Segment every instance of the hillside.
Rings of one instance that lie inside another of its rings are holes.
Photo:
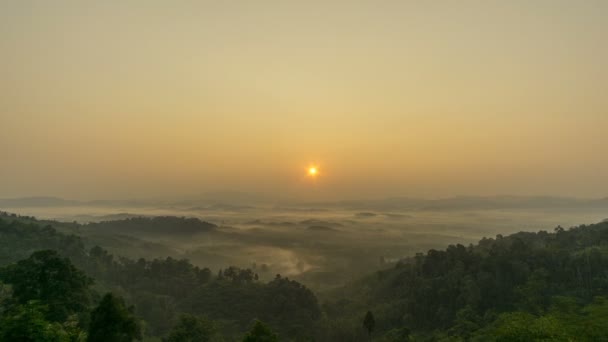
[[[566,229],[559,227],[553,232],[519,233],[504,237],[499,235],[492,239],[483,238],[476,246],[451,245],[446,250],[432,250],[401,261],[394,268],[378,272],[325,297],[329,298],[324,307],[329,319],[339,321],[346,327],[334,330],[334,339],[362,339],[361,334],[353,334],[350,327],[361,318],[360,312],[370,309],[376,317],[375,335],[390,340],[407,335],[416,336],[418,340],[503,340],[507,341],[552,340],[594,340],[608,336],[608,329],[596,327],[595,323],[608,320],[608,303],[604,299],[608,294],[608,222]]]
[[[442,250],[433,249],[402,260],[388,268],[349,283],[336,290],[319,293],[321,305],[310,290],[298,282],[279,276],[268,282],[261,281],[254,270],[231,267],[222,270],[216,275],[207,268],[195,266],[185,259],[164,258],[151,260],[115,257],[102,247],[87,248],[86,238],[63,233],[30,217],[5,215],[0,220],[0,266],[12,265],[39,250],[55,249],[94,280],[96,295],[108,291],[120,294],[135,307],[134,313],[146,322],[145,336],[149,338],[166,336],[180,321],[182,313],[207,316],[227,341],[241,336],[253,319],[260,318],[277,332],[281,340],[352,341],[396,341],[598,341],[608,335],[605,323],[608,319],[608,238],[608,222],[565,229],[558,227],[553,231],[525,232],[483,239],[473,246],[451,245]],[[213,229],[200,221],[187,221],[177,218],[127,219],[118,223],[140,225],[142,231],[153,231],[161,224],[168,226],[174,221],[186,227]],[[367,311],[372,318],[371,330],[366,330],[363,319]],[[340,276],[328,272],[325,277]]]
[[[196,218],[183,218],[171,216],[159,216],[155,217],[133,217],[120,220],[104,221],[96,223],[91,223],[84,225],[84,229],[97,233],[132,234],[168,234],[191,235],[201,233],[212,232],[218,227],[214,224],[202,221]]]
[[[209,269],[195,266],[185,259],[180,260],[169,257],[162,259],[147,260],[142,258],[135,260],[115,257],[99,246],[87,250],[85,241],[80,237],[59,232],[49,225],[44,226],[38,225],[33,217],[23,218],[4,214],[0,222],[0,289],[4,289],[2,282],[13,285],[13,277],[7,276],[16,265],[32,263],[40,265],[41,261],[33,258],[45,258],[55,265],[61,261],[53,261],[52,250],[58,251],[60,256],[68,258],[69,262],[92,278],[94,285],[92,297],[97,298],[104,292],[111,292],[123,295],[127,302],[135,306],[135,314],[145,322],[145,335],[151,338],[164,336],[176,325],[181,314],[203,315],[213,321],[219,332],[228,338],[242,335],[254,319],[261,319],[286,338],[312,336],[313,326],[320,316],[320,310],[315,295],[301,284],[278,275],[272,281],[262,282],[252,270],[233,267],[222,270],[216,277]],[[0,290],[0,311],[4,314],[3,318],[10,320],[15,317],[13,311],[3,309],[12,307],[11,300]],[[36,284],[38,277],[49,277],[45,275],[36,276],[34,269],[19,273]],[[77,315],[89,315],[86,308]],[[34,252],[48,250],[41,255]]]

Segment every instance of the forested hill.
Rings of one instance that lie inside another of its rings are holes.
[[[240,340],[255,318],[261,319],[285,341],[406,341],[608,341],[608,246],[608,222],[566,229],[559,227],[551,232],[522,232],[505,237],[485,238],[473,246],[452,245],[444,250],[433,250],[404,259],[391,268],[375,273],[330,293],[323,293],[321,306],[314,294],[301,284],[280,276],[269,282],[261,282],[252,270],[230,267],[214,275],[209,269],[195,266],[188,261],[169,258],[151,260],[116,258],[101,247],[86,248],[82,238],[60,232],[31,218],[26,219],[4,215],[0,220],[0,340],[21,328],[32,327],[54,327],[53,334],[72,334],[66,341],[78,341],[79,331],[96,334],[95,326],[103,328],[103,307],[122,307],[123,317],[145,322],[142,337],[149,340],[186,341],[188,336],[206,336],[204,340]],[[272,342],[276,337],[262,324],[257,322],[252,330],[268,335]],[[127,305],[135,305],[129,314],[119,297],[124,297]],[[65,273],[73,276],[49,280],[49,274],[54,278]],[[45,274],[48,267],[62,270]],[[114,296],[99,297],[105,292],[113,292]],[[71,306],[57,306],[57,300]]]
[[[122,316],[135,315],[129,326],[140,320],[145,322],[142,336],[146,338],[157,338],[175,335],[191,334],[206,336],[204,340],[223,337],[229,340],[242,336],[255,319],[260,319],[286,339],[312,338],[315,324],[320,319],[320,311],[315,295],[303,285],[278,275],[271,282],[261,282],[252,270],[230,267],[215,275],[209,269],[196,267],[188,261],[171,258],[148,260],[142,258],[137,260],[115,257],[99,246],[87,250],[82,238],[59,232],[49,225],[38,225],[35,219],[4,215],[0,220],[0,340],[11,340],[23,333],[32,334],[35,329],[41,341],[80,341],[81,332],[89,331],[101,336],[109,332],[95,332],[95,326],[87,317],[95,320],[94,305],[103,293],[110,292],[119,297],[104,297],[99,306],[111,307],[110,312],[123,312]],[[134,311],[128,314],[123,307],[120,297],[124,297],[128,305],[134,305]],[[6,283],[12,291],[6,292]],[[102,330],[105,323],[99,323]]]
[[[10,221],[17,221],[25,223],[32,223],[37,225],[50,226],[62,232],[81,232],[99,233],[135,235],[140,234],[176,234],[190,236],[193,234],[213,232],[217,229],[217,225],[195,218],[187,217],[165,216],[157,216],[151,217],[139,216],[129,217],[98,222],[93,222],[82,224],[75,222],[65,222],[50,220],[39,220],[33,217],[27,216],[22,216],[0,211],[0,218]]]
[[[485,238],[472,246],[452,245],[444,250],[432,250],[403,261],[391,269],[382,271],[337,291],[324,306],[330,320],[344,320],[347,313],[370,309],[375,317],[374,335],[392,340],[407,340],[406,336],[417,336],[419,340],[531,341],[536,340],[589,341],[608,340],[608,293],[608,221],[596,224],[566,229],[557,226],[554,232],[541,231],[537,233],[522,232],[505,237],[499,235],[494,239]],[[353,334],[347,329],[335,329],[335,340],[351,339]],[[361,315],[349,318],[353,321],[361,321]]]
[[[158,217],[134,217],[121,220],[107,221],[96,223],[90,223],[84,226],[88,229],[99,232],[126,233],[165,234],[190,234],[203,233],[215,230],[218,226],[195,218],[184,218],[169,216],[160,216]]]

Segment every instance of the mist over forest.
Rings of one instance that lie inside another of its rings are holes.
[[[21,279],[14,269],[52,261],[65,255],[66,267],[75,267],[95,281],[81,289],[88,298],[85,307],[72,310],[77,316],[45,317],[51,305],[39,312],[50,322],[69,322],[89,329],[86,333],[66,328],[67,323],[56,325],[55,339],[103,335],[85,316],[97,299],[114,310],[124,310],[134,326],[131,338],[148,340],[189,341],[196,335],[195,341],[240,339],[243,334],[263,334],[282,340],[363,341],[372,336],[380,341],[441,340],[485,340],[491,337],[552,336],[542,322],[566,297],[550,297],[549,290],[560,296],[568,294],[560,287],[551,290],[535,282],[548,280],[554,276],[548,266],[535,265],[538,256],[526,260],[525,271],[516,271],[520,256],[511,250],[516,241],[531,256],[561,234],[584,234],[588,228],[608,237],[606,223],[588,227],[579,225],[606,222],[608,199],[499,196],[493,197],[459,197],[431,200],[404,198],[307,203],[247,202],[229,194],[221,202],[205,199],[166,202],[147,200],[104,200],[80,201],[49,197],[1,199],[0,233],[3,238],[0,261],[5,266],[0,275],[6,284],[5,307],[11,309]],[[457,299],[476,288],[476,297],[464,297],[446,307],[444,300],[432,305],[427,296],[445,296],[427,286],[454,286],[446,279],[436,285],[416,285],[407,292],[395,292],[393,277],[406,277],[410,267],[423,267],[416,276],[422,282],[426,271],[441,277],[461,277],[453,295]],[[477,258],[495,258],[486,252],[504,247],[510,270],[489,269],[485,276],[466,265]],[[605,310],[596,297],[605,290],[593,286],[572,298],[584,310]],[[576,245],[602,262],[603,240],[586,240]],[[501,293],[489,294],[496,285],[465,283],[482,281],[488,276],[506,286]],[[464,262],[463,266],[429,266],[447,247],[446,263]],[[522,331],[532,319],[540,319],[538,330]],[[19,308],[6,310],[5,319],[14,319],[15,311]],[[566,329],[560,333],[566,338],[579,332]],[[98,298],[104,291],[118,297]],[[12,337],[14,327],[0,332]],[[525,272],[510,280],[509,272]],[[533,288],[536,297],[523,299]],[[281,291],[285,302],[274,302]],[[20,310],[41,310],[28,305]],[[557,251],[574,247],[557,245]],[[464,274],[452,274],[464,266]],[[415,291],[433,291],[425,295]],[[593,272],[590,277],[603,277]],[[416,300],[409,304],[401,300]]]
[[[583,342],[608,341],[608,97],[605,92],[608,81],[608,1],[535,0],[531,1],[333,1],[124,1],[0,1],[0,342]]]
[[[558,226],[571,227],[579,224],[599,222],[607,217],[608,199],[585,199],[538,197],[463,197],[429,200],[407,198],[311,203],[290,203],[280,204],[248,202],[238,198],[239,194],[224,194],[224,199],[234,201],[221,203],[211,200],[184,200],[176,202],[134,201],[76,201],[57,198],[28,198],[0,200],[6,211],[53,221],[53,226],[62,231],[86,237],[89,244],[103,246],[114,254],[129,257],[162,258],[168,256],[187,259],[199,266],[208,267],[214,271],[231,266],[254,269],[263,279],[271,279],[277,274],[289,276],[314,289],[326,289],[341,285],[371,272],[386,268],[402,259],[433,248],[442,248],[450,244],[470,245],[482,238],[525,231],[551,230]],[[61,224],[75,221],[78,225]]]

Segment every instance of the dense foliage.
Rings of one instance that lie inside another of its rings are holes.
[[[271,331],[265,324],[258,320],[256,320],[250,330],[243,339],[243,342],[277,342],[278,338],[276,334]]]
[[[91,313],[91,321],[89,325],[89,330],[87,342],[129,342],[135,339],[140,340],[142,336],[140,323],[134,316],[132,307],[127,308],[123,299],[109,293],[104,296],[99,304]]]
[[[49,225],[41,225],[31,218],[24,218],[7,214],[0,212],[0,254],[0,266],[16,262],[27,258],[34,252],[44,249],[61,251],[62,255],[68,257],[74,261],[77,260],[81,261],[85,258],[86,253],[83,241],[78,236],[62,234]]]
[[[150,234],[164,234],[168,233],[175,234],[192,234],[208,232],[214,230],[216,226],[210,223],[202,221],[196,218],[184,218],[169,216],[161,216],[157,217],[136,217],[113,221],[107,221],[96,223],[90,223],[85,225],[86,229],[104,232],[122,233],[127,232],[131,233],[136,232]]]
[[[266,283],[259,281],[257,275],[252,270],[229,267],[214,277],[209,269],[196,267],[188,261],[171,258],[148,260],[144,259],[134,260],[121,257],[116,258],[98,245],[87,251],[79,237],[58,232],[50,226],[41,227],[34,223],[26,223],[17,219],[12,219],[0,219],[0,235],[4,252],[0,257],[0,266],[7,265],[0,272],[1,280],[12,287],[12,297],[3,301],[23,304],[31,300],[40,301],[45,309],[38,310],[50,322],[64,323],[72,313],[80,315],[81,328],[86,329],[94,293],[90,288],[94,278],[97,291],[114,292],[122,296],[135,307],[134,313],[146,322],[145,334],[152,336],[166,336],[178,322],[181,314],[204,315],[215,322],[214,327],[230,339],[240,337],[248,328],[253,319],[259,318],[264,320],[286,338],[313,336],[313,326],[320,316],[320,310],[315,296],[310,290],[298,283],[278,275],[273,281]],[[51,248],[60,252],[46,250],[23,257],[28,252]],[[32,284],[45,285],[40,289],[32,290]]]
[[[599,319],[604,301],[601,296],[608,296],[608,223],[602,223],[569,229],[556,228],[555,232],[519,233],[506,237],[498,236],[494,239],[483,239],[475,246],[453,245],[442,251],[432,250],[401,262],[393,269],[378,272],[374,276],[342,290],[338,297],[324,306],[331,320],[343,320],[347,312],[361,312],[366,308],[371,308],[375,316],[377,335],[390,336],[400,329],[411,331],[421,339],[473,339],[490,340],[516,332],[523,334],[521,341],[548,338],[542,331],[559,331],[548,327],[553,324],[564,332],[567,326],[561,322]],[[558,308],[569,302],[568,321],[556,314],[566,312]],[[562,336],[590,336],[590,330],[586,333],[565,331]],[[352,336],[349,325],[344,323],[344,336]],[[363,340],[362,333],[353,338]],[[351,321],[357,321],[359,317],[351,317]]]
[[[72,315],[85,312],[92,302],[92,293],[89,287],[92,285],[92,279],[73,266],[69,259],[60,257],[57,252],[50,250],[34,252],[29,258],[8,266],[0,271],[0,280],[11,285],[12,293],[12,302],[19,304],[26,304],[32,302],[40,302],[46,304],[46,319],[52,322],[62,322]]]
[[[83,331],[88,322],[89,311],[95,294],[91,288],[92,280],[81,271],[75,268],[67,258],[60,257],[56,251],[44,250],[33,253],[29,258],[0,269],[0,281],[10,285],[10,294],[5,292],[2,301],[0,323],[0,337],[8,341],[83,341],[86,335]],[[88,334],[89,340],[103,340],[105,334],[92,331]]]
[[[217,329],[212,321],[205,318],[187,314],[184,314],[180,316],[178,323],[173,328],[167,338],[162,341],[167,342],[206,342],[213,341],[219,338],[218,336]]]
[[[123,341],[156,336],[166,341],[277,340],[354,341],[572,341],[605,341],[608,330],[608,222],[568,229],[556,228],[554,232],[522,233],[483,239],[476,245],[453,245],[443,250],[432,250],[401,261],[392,268],[381,271],[330,293],[324,293],[325,302],[320,308],[314,294],[300,283],[277,275],[271,282],[261,282],[253,270],[230,267],[213,274],[210,269],[197,267],[188,261],[170,258],[149,260],[115,257],[99,246],[86,251],[81,238],[57,232],[51,227],[15,220],[0,219],[0,282],[0,340],[47,341],[86,341],[116,333],[112,340]],[[99,293],[110,292],[100,300]]]

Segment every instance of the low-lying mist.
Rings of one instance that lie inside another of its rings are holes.
[[[332,288],[375,270],[385,268],[403,258],[434,248],[442,248],[449,244],[459,243],[467,245],[482,238],[522,231],[552,230],[557,226],[570,227],[578,224],[599,222],[608,217],[608,201],[555,198],[505,197],[478,198],[465,197],[440,200],[393,199],[378,201],[358,201],[278,205],[274,204],[236,203],[228,204],[209,201],[183,201],[174,203],[102,201],[82,202],[47,199],[0,201],[0,210],[57,221],[53,223],[56,228],[83,236],[88,246],[100,245],[116,255],[137,258],[167,257],[186,258],[198,265],[211,268],[215,272],[230,266],[252,268],[263,279],[270,279],[279,274],[296,279],[317,290]],[[138,217],[160,217],[195,218],[199,220],[166,218],[154,222],[131,220]]]

